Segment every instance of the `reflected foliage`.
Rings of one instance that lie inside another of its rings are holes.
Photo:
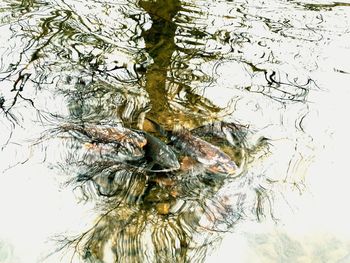
[[[304,41],[305,45],[322,39],[314,30],[307,34],[303,28],[298,28],[291,19],[282,20],[276,15],[268,17],[269,10],[255,11],[261,7],[238,2],[198,2],[174,0],[106,1],[5,1],[0,20],[1,26],[7,27],[10,34],[8,46],[2,47],[0,105],[2,115],[15,127],[21,124],[24,105],[34,108],[46,130],[37,144],[57,139],[63,148],[58,151],[60,158],[53,166],[69,178],[68,186],[81,191],[84,201],[96,203],[96,210],[101,212],[92,227],[76,237],[63,237],[59,251],[73,250],[72,262],[78,260],[85,262],[202,262],[213,247],[218,244],[224,233],[231,231],[242,220],[263,220],[266,215],[273,219],[274,187],[278,180],[268,178],[264,170],[253,168],[270,153],[271,141],[239,118],[235,119],[238,101],[243,101],[248,108],[251,98],[283,107],[306,102],[308,94],[316,85],[309,76],[292,70],[284,59],[284,51],[272,48],[279,42]],[[233,98],[220,105],[211,98],[228,89]],[[291,50],[295,59],[304,55],[299,50]],[[262,35],[255,34],[257,25],[264,29]],[[311,71],[308,66],[302,65],[303,73]],[[301,130],[302,115],[297,130]],[[256,113],[261,109],[257,102]],[[58,101],[59,107],[51,106]]]

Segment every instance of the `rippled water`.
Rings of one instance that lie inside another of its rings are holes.
[[[162,0],[119,1],[71,0],[62,1],[2,0],[0,4],[0,63],[1,201],[3,217],[0,221],[0,262],[213,262],[349,262],[350,237],[343,239],[334,235],[334,228],[325,236],[316,228],[316,237],[303,237],[316,225],[339,225],[337,234],[347,222],[341,203],[345,198],[334,192],[345,193],[344,170],[347,132],[346,119],[348,92],[350,21],[349,3],[322,1],[196,1]],[[334,176],[333,185],[328,187],[330,173]],[[319,199],[309,199],[310,193]]]

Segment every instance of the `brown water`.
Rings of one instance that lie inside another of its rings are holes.
[[[1,158],[3,197],[5,215],[0,234],[0,262],[204,262],[219,258],[215,251],[225,248],[228,236],[238,238],[244,233],[246,256],[237,253],[240,242],[231,241],[236,250],[226,249],[224,262],[336,262],[346,261],[349,243],[330,238],[320,238],[320,244],[305,245],[289,233],[268,228],[265,223],[277,228],[292,219],[291,212],[303,206],[301,199],[310,191],[309,174],[322,173],[321,163],[329,161],[318,153],[328,147],[335,129],[347,130],[345,126],[333,118],[343,108],[332,109],[329,93],[342,105],[346,105],[346,93],[343,89],[349,73],[349,48],[345,40],[349,38],[349,3],[334,2],[194,1],[161,0],[147,1],[60,1],[2,1],[0,5],[0,55]],[[337,251],[319,248],[338,242]],[[34,245],[31,253],[24,243]],[[302,216],[299,226],[308,223]],[[313,184],[326,179],[312,179]],[[49,240],[49,246],[42,241]]]

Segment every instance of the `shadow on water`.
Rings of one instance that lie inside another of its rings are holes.
[[[96,203],[96,210],[102,212],[91,228],[76,237],[63,237],[58,251],[73,251],[72,261],[80,259],[85,262],[203,262],[208,252],[220,241],[224,233],[231,231],[240,220],[261,220],[266,215],[273,217],[273,197],[271,187],[274,182],[261,173],[251,173],[248,169],[255,160],[269,153],[269,140],[261,137],[253,143],[249,142],[256,132],[246,125],[222,120],[235,111],[234,102],[219,107],[204,95],[205,89],[213,84],[218,68],[227,62],[244,67],[253,79],[258,79],[262,83],[243,86],[239,92],[258,93],[282,104],[304,102],[309,90],[310,79],[301,84],[274,70],[264,63],[256,63],[244,57],[239,49],[251,41],[244,33],[220,29],[213,32],[205,22],[207,13],[191,3],[174,0],[150,1],[141,0],[137,4],[126,1],[119,4],[90,1],[85,5],[98,11],[80,9],[75,1],[69,3],[57,1],[55,5],[39,1],[20,1],[8,6],[21,11],[19,16],[3,15],[2,25],[9,24],[10,39],[16,39],[16,44],[3,51],[11,57],[11,62],[2,61],[1,81],[11,91],[1,93],[0,105],[3,115],[13,126],[20,125],[25,116],[20,110],[23,104],[32,107],[47,130],[36,144],[57,139],[61,145],[62,159],[54,163],[57,171],[70,177],[67,185],[82,192],[83,200]],[[245,22],[228,14],[228,27]],[[37,99],[36,94],[54,94],[48,102]],[[239,6],[233,7],[243,18],[247,16]],[[60,107],[56,108],[46,105],[59,99]],[[39,8],[42,14],[39,20],[33,15]],[[271,61],[271,55],[264,51],[262,57]],[[274,22],[258,16],[269,26]]]

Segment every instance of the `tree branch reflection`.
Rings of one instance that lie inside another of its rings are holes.
[[[20,20],[13,28],[13,37],[18,41],[6,51],[11,53],[18,48],[22,51],[12,63],[2,62],[1,81],[8,84],[10,91],[0,97],[0,110],[16,124],[20,98],[48,117],[42,123],[55,126],[42,139],[57,138],[65,145],[61,153],[64,157],[58,165],[66,175],[70,176],[69,185],[82,191],[84,198],[96,204],[96,209],[102,212],[90,229],[75,238],[64,238],[62,249],[73,248],[75,256],[87,262],[202,262],[211,246],[217,244],[224,233],[232,230],[239,221],[250,219],[261,220],[266,213],[273,217],[273,181],[268,179],[263,172],[255,174],[248,169],[258,155],[263,156],[269,153],[269,139],[262,137],[253,144],[248,141],[253,133],[249,126],[222,121],[223,116],[235,110],[229,105],[225,108],[218,106],[203,94],[206,88],[214,83],[217,68],[222,61],[244,64],[250,68],[251,78],[258,76],[263,84],[241,88],[241,92],[258,93],[281,102],[303,102],[306,98],[311,80],[299,85],[288,79],[282,80],[275,70],[264,64],[268,60],[266,50],[258,64],[233,51],[251,42],[248,34],[218,29],[210,33],[205,13],[193,5],[176,0],[141,0],[137,3],[111,3],[96,12],[87,4],[90,13],[84,16],[74,4],[58,1],[58,6],[51,6],[38,21]],[[47,90],[62,100],[64,109],[55,109],[46,105],[41,108],[37,106],[36,94]],[[35,7],[36,1],[24,1],[15,8],[28,12]],[[164,134],[149,122],[147,117],[164,129]],[[202,66],[206,62],[213,71],[208,73]],[[229,24],[233,23],[234,16],[228,16]],[[189,129],[176,130],[177,126],[184,126]],[[95,0],[94,5],[103,5]],[[31,97],[23,96],[29,92]]]

